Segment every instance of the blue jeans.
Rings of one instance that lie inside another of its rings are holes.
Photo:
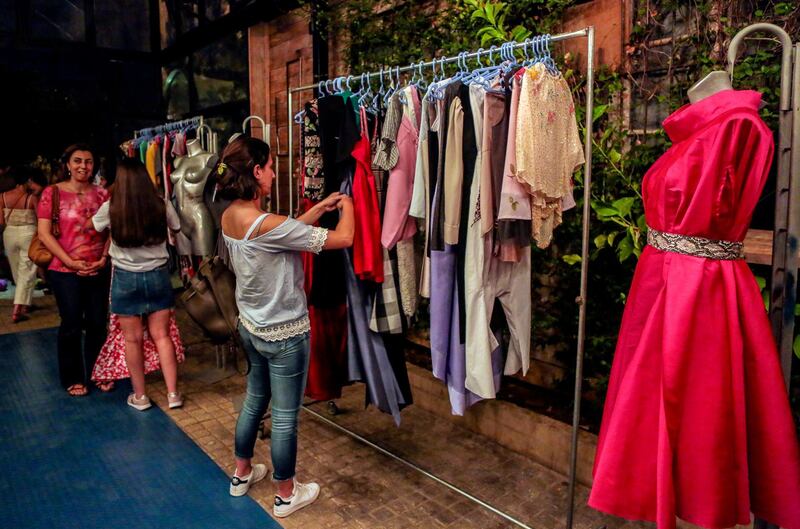
[[[310,347],[307,333],[281,341],[268,342],[250,334],[240,323],[239,332],[252,369],[248,373],[246,398],[236,424],[235,445],[235,454],[238,459],[252,459],[259,424],[272,398],[271,427],[271,454],[274,480],[281,481],[293,478],[295,474],[297,450],[297,431],[298,415],[302,405],[307,375]]]

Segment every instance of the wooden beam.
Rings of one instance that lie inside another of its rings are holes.
[[[760,230],[750,229],[747,234],[744,243],[745,258],[748,263],[753,264],[765,265],[770,266],[772,262],[773,230]]]

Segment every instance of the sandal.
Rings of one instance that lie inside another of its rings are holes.
[[[95,384],[100,391],[107,393],[113,391],[115,388],[115,381],[97,381]]]
[[[13,323],[18,323],[27,320],[28,318],[22,308],[22,305],[14,305],[11,318]]]
[[[85,396],[88,394],[88,390],[85,385],[81,384],[73,384],[67,388],[67,391],[70,396]]]

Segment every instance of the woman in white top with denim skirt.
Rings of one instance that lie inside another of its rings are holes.
[[[128,405],[140,411],[150,408],[151,404],[145,393],[143,342],[144,324],[155,343],[168,393],[169,408],[182,406],[183,400],[177,388],[177,363],[174,346],[169,334],[170,311],[174,306],[174,296],[167,264],[169,255],[166,246],[167,230],[179,231],[180,221],[172,205],[161,197],[149,177],[143,164],[131,159],[119,161],[110,200],[102,204],[92,219],[95,228],[99,233],[110,227],[111,237],[109,252],[114,267],[111,289],[111,312],[117,315],[125,340],[125,355],[134,392],[128,397]]]
[[[303,397],[308,369],[310,327],[305,293],[303,288],[304,274],[300,252],[339,249],[351,246],[354,232],[353,206],[350,197],[334,193],[296,219],[268,213],[260,209],[261,198],[269,196],[274,176],[269,146],[261,140],[240,136],[225,148],[217,168],[218,178],[217,193],[233,202],[223,214],[221,224],[232,267],[236,275],[236,300],[240,315],[239,331],[251,366],[247,382],[247,395],[237,422],[235,444],[236,470],[231,480],[230,493],[234,496],[245,495],[252,484],[264,478],[268,472],[264,464],[251,464],[259,424],[271,399],[272,403],[271,452],[274,480],[277,485],[274,510],[275,517],[284,517],[313,502],[318,496],[320,488],[316,483],[302,484],[295,480],[297,445],[297,420]],[[322,214],[339,208],[341,217],[334,231],[313,226]]]

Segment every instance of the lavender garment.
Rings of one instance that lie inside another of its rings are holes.
[[[459,307],[457,292],[458,287],[456,275],[457,259],[456,248],[446,244],[443,251],[430,250],[431,264],[430,317],[430,333],[432,368],[433,375],[447,384],[452,414],[463,415],[468,407],[482,399],[465,388],[466,374],[466,354],[465,345],[460,338]],[[496,389],[499,388],[502,369],[502,351],[498,348],[492,355]],[[434,205],[443,182],[439,181],[434,190]]]
[[[452,413],[459,416],[464,415],[466,409],[483,399],[466,389],[466,354],[465,345],[460,339],[459,306],[455,273],[456,263],[456,256],[454,247],[448,245],[443,252],[431,251],[431,276],[437,279],[431,284],[430,313],[430,334],[433,375],[447,384]],[[492,368],[496,392],[500,388],[503,365],[502,348],[498,347],[492,352]]]

